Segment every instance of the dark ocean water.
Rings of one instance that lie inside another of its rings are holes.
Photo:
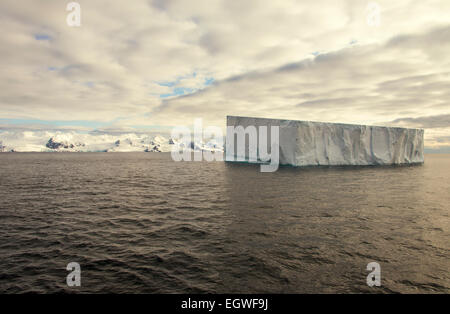
[[[257,165],[216,162],[172,162],[170,154],[162,153],[0,153],[0,293],[36,292],[45,293],[61,292],[168,293],[194,292],[205,293],[357,293],[361,292],[450,293],[450,155],[427,155],[425,165],[400,167],[301,168],[282,167],[276,173],[260,173]],[[368,287],[366,283],[366,265],[374,260],[381,265],[381,287]],[[66,281],[68,262],[78,262],[81,266],[81,287],[67,287]]]

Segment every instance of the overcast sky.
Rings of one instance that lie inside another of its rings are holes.
[[[101,0],[77,1],[81,6],[81,27],[68,27],[66,5],[71,1],[53,0],[31,1],[1,0],[0,5],[0,127],[50,127],[115,130],[126,129],[146,130],[160,126],[189,125],[196,118],[203,118],[205,125],[224,126],[226,115],[242,115],[303,120],[417,127],[426,128],[426,148],[450,149],[450,0],[395,0],[381,1],[348,0],[344,1],[204,0],[105,1]],[[380,7],[379,20],[375,10]]]

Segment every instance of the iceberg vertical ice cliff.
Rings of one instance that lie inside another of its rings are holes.
[[[299,166],[328,165],[380,165],[424,163],[423,144],[424,129],[416,129],[332,123],[257,118],[233,116],[227,116],[227,126],[241,127],[255,126],[258,131],[260,126],[265,126],[269,129],[273,126],[279,126],[279,160],[280,164]],[[249,146],[249,141],[245,140],[245,155],[248,156]],[[234,149],[233,156],[227,155],[227,160],[233,160],[229,157],[237,157]],[[266,147],[270,147],[270,138]],[[227,142],[231,140],[227,136]]]

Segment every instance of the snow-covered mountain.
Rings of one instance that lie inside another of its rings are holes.
[[[48,131],[10,130],[0,131],[0,152],[105,152],[170,152],[175,145],[182,147],[184,145],[171,138],[160,135],[154,135],[135,133],[112,134],[92,132],[84,133],[73,131]],[[223,148],[212,140],[199,143],[191,142],[189,149],[196,150],[223,151]]]

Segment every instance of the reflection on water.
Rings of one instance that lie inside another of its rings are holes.
[[[303,168],[282,167],[275,173],[261,173],[257,165],[216,162],[173,162],[167,153],[85,153],[49,154],[0,154],[0,292],[40,292],[75,291],[65,285],[66,265],[72,261],[80,262],[82,270],[82,285],[76,292],[264,292],[287,293],[333,292],[450,292],[449,267],[449,251],[450,155],[427,155],[424,166],[380,167]],[[371,260],[381,264],[382,287],[372,289],[366,285],[366,266]]]

